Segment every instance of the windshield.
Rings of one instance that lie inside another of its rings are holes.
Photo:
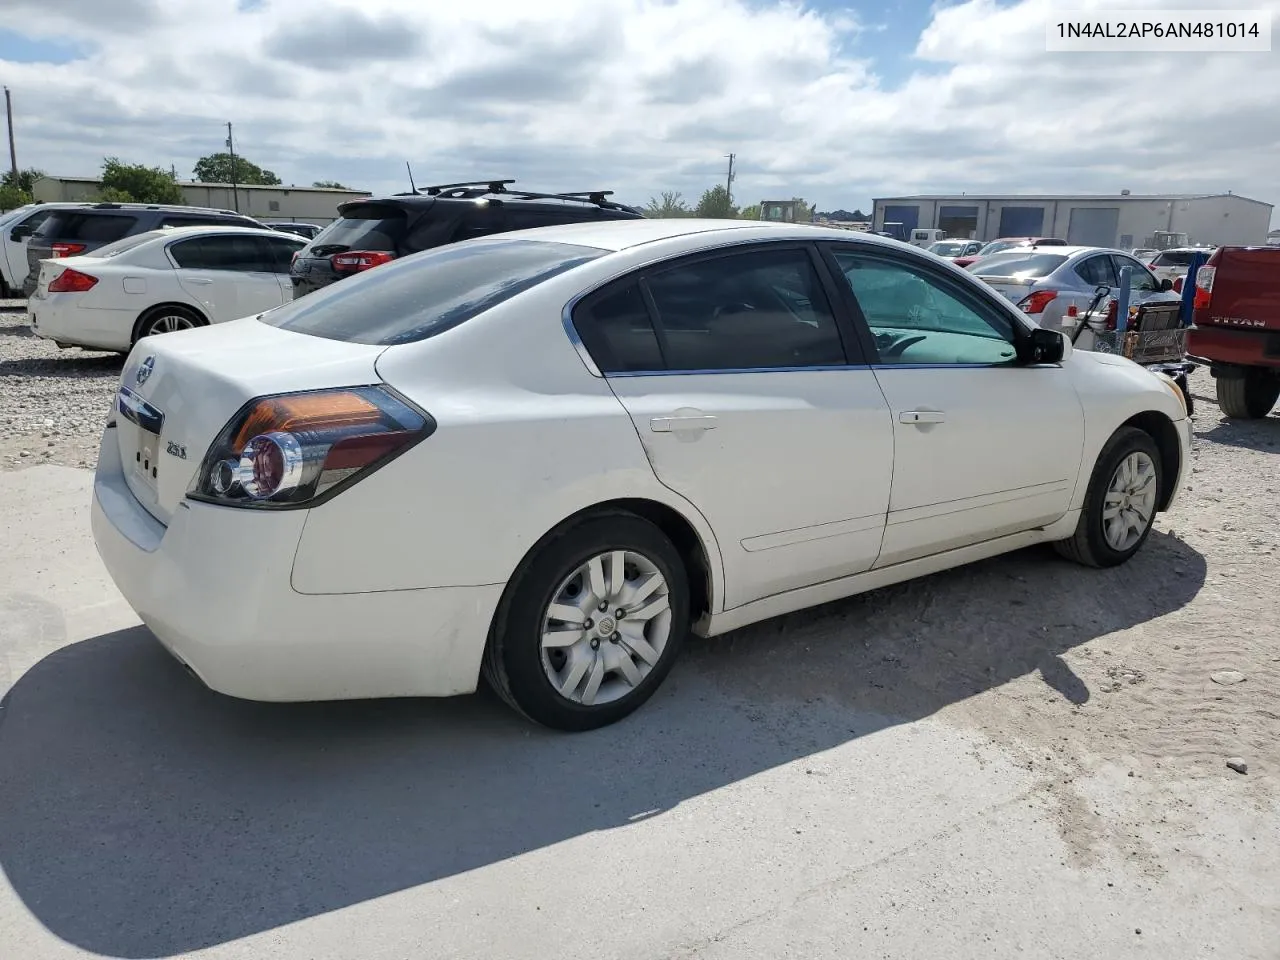
[[[1025,245],[1027,241],[1024,239],[1005,239],[993,241],[989,243],[981,249],[980,256],[986,256],[1006,250]]]
[[[480,239],[441,247],[390,263],[330,286],[264,314],[260,321],[286,330],[353,343],[391,345],[419,341],[456,326],[557,275],[603,255],[606,251],[591,247],[541,241]]]
[[[940,256],[949,257],[957,257],[962,255],[967,245],[964,241],[941,241],[933,244],[928,248],[930,252]]]
[[[982,276],[1004,277],[1020,279],[1038,279],[1047,276],[1067,261],[1067,257],[1060,254],[1050,254],[1031,251],[1003,253],[985,257],[976,261],[967,268],[970,272]]]

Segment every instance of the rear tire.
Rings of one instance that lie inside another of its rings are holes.
[[[1218,403],[1225,417],[1235,419],[1259,419],[1267,416],[1280,398],[1280,378],[1266,371],[1246,369],[1242,376],[1218,377],[1215,382]]]
[[[1133,427],[1121,427],[1104,446],[1092,473],[1083,508],[1074,534],[1069,538],[1052,544],[1060,555],[1080,564],[1097,568],[1113,567],[1126,562],[1140,549],[1150,533],[1163,485],[1163,469],[1159,449],[1150,434]]]
[[[563,731],[584,731],[615,723],[641,706],[658,689],[676,660],[690,623],[690,591],[686,569],[678,550],[656,525],[631,513],[611,512],[590,516],[547,538],[526,560],[508,586],[494,620],[482,666],[485,680],[509,705],[533,721]]]
[[[149,310],[141,316],[135,325],[131,340],[134,345],[144,337],[208,325],[208,321],[195,310],[177,305],[163,305]]]

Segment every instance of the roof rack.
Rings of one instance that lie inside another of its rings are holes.
[[[464,188],[485,188],[485,192],[499,193],[504,192],[507,184],[515,183],[515,179],[499,179],[495,180],[473,181],[443,184],[418,188],[418,193],[424,193],[430,196],[436,196],[446,191],[452,191]]]

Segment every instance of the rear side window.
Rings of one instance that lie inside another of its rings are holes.
[[[1031,279],[1043,278],[1051,273],[1067,261],[1067,257],[1062,255],[1028,252],[1030,253],[1000,253],[987,256],[970,265],[969,270],[977,275],[997,277],[1017,277]]]
[[[614,373],[662,370],[665,366],[651,319],[638,283],[633,281],[621,287],[611,287],[584,300],[574,309],[573,324],[588,351],[603,373]]]
[[[169,252],[181,268],[244,272],[276,272],[262,238],[251,236],[234,236],[204,236],[178,241],[169,246]]]
[[[42,238],[103,244],[112,242],[126,236],[137,222],[136,217],[122,214],[103,214],[80,212],[67,212],[52,214],[36,233]]]
[[[470,243],[445,246],[393,262],[329,286],[265,314],[259,322],[300,333],[353,343],[389,345],[420,341],[466,321],[555,276],[601,256],[607,251],[578,245],[520,240],[477,240]]]
[[[320,257],[348,250],[368,250],[394,252],[405,231],[406,219],[405,212],[399,208],[383,205],[366,204],[348,208],[341,217],[324,228],[312,241],[311,252]]]

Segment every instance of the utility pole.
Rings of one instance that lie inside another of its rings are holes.
[[[732,183],[734,179],[734,171],[733,171],[736,155],[732,153],[727,156],[728,162],[728,172],[726,182],[726,189],[728,196],[729,203],[732,204]]]
[[[233,199],[233,206],[236,212],[239,212],[238,201],[238,193],[236,161],[234,149],[233,133],[232,122],[226,123],[227,131],[226,145],[230,156],[230,171]]]
[[[8,141],[12,175],[15,187],[17,186],[18,168],[16,154],[11,95],[10,90],[6,85],[4,92],[8,132]]]

